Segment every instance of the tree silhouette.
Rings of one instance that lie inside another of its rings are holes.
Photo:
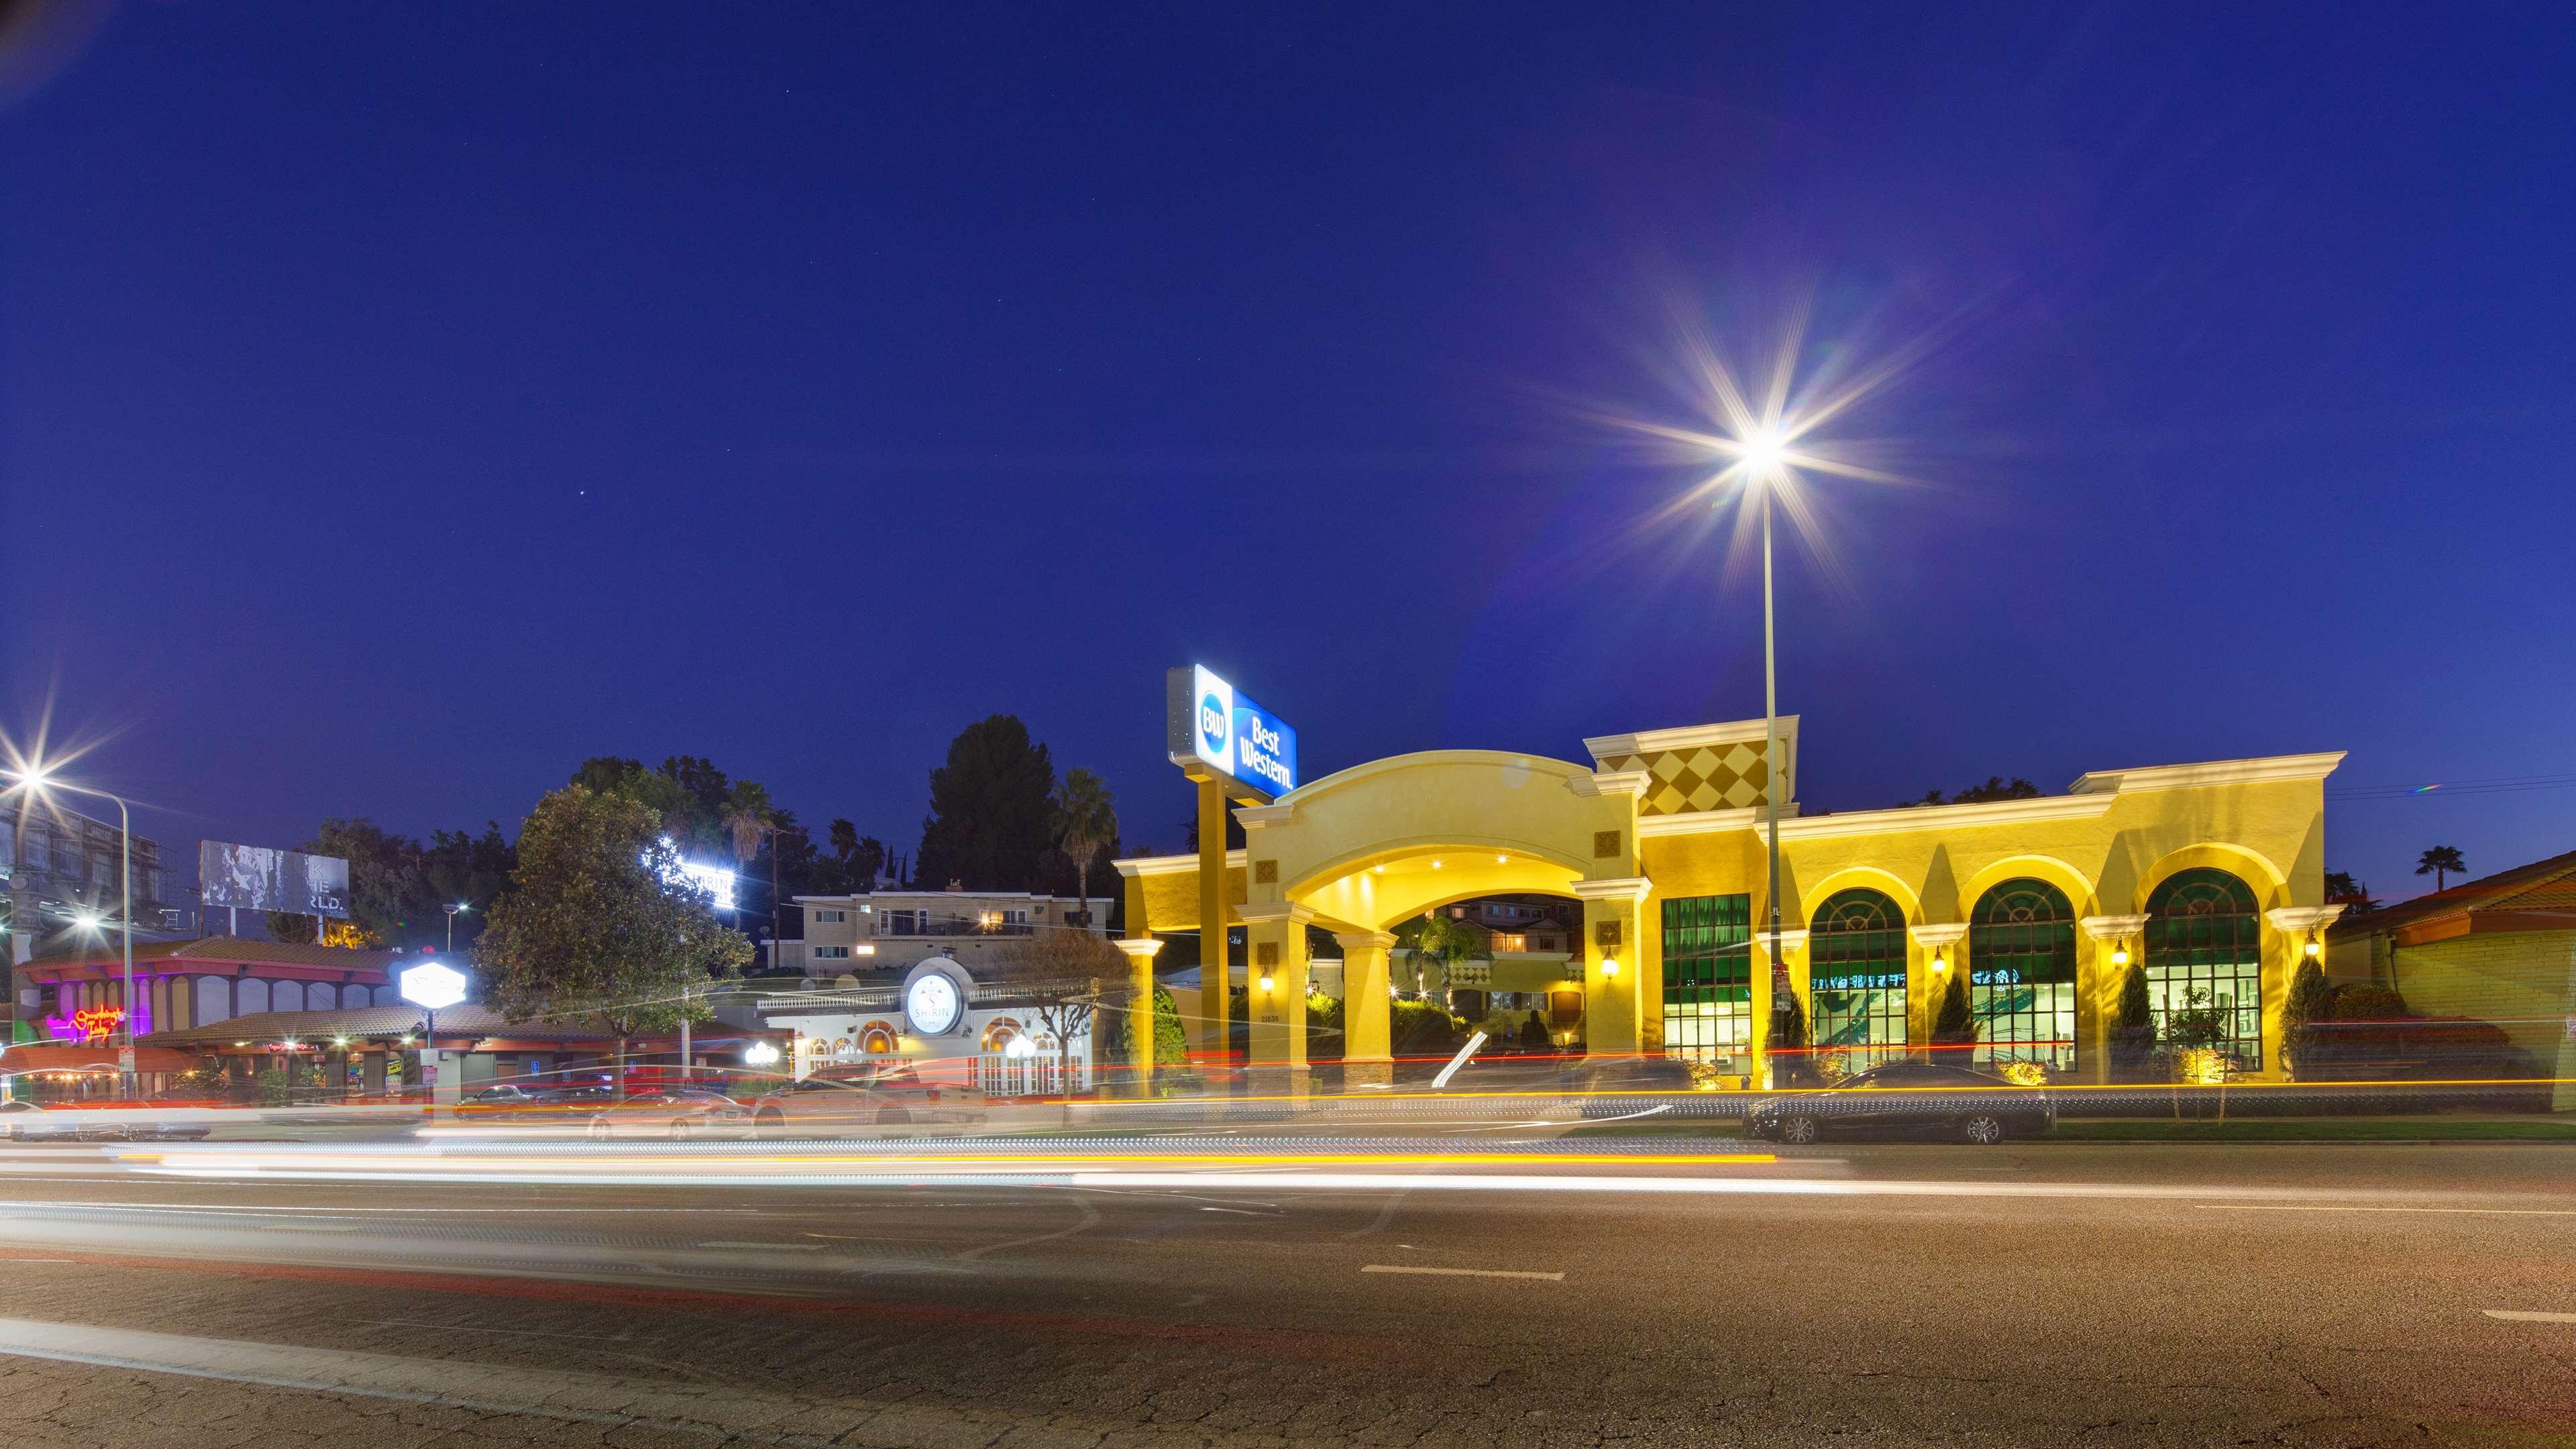
[[[2458,848],[2445,845],[2430,848],[2421,853],[2415,875],[2435,874],[2438,892],[2446,888],[2446,873],[2465,873],[2466,869],[2462,854]]]

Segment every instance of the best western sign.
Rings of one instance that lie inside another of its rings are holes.
[[[1167,744],[1174,760],[1196,758],[1265,798],[1289,793],[1298,784],[1295,729],[1248,698],[1203,665],[1171,669],[1167,676]]]

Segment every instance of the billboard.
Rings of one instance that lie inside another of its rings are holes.
[[[237,844],[201,841],[199,871],[204,906],[345,918],[349,916],[350,880],[348,860]]]
[[[1271,798],[1291,792],[1298,784],[1295,729],[1202,665],[1170,670],[1167,676],[1167,746],[1174,759],[1195,757],[1253,790]]]

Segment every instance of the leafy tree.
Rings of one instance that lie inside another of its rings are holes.
[[[1168,989],[1158,985],[1154,989],[1153,1062],[1157,1069],[1168,1066],[1185,1066],[1188,1058],[1187,1035],[1178,1013],[1176,1000]],[[1134,1044],[1127,1039],[1126,1013],[1115,1010],[1104,1018],[1100,1043],[1104,1058],[1134,1064]]]
[[[2438,892],[2446,888],[2447,873],[2465,873],[2466,869],[2461,850],[2452,846],[2436,846],[2423,851],[2414,873],[2419,876],[2432,873],[2436,878]]]
[[[1489,954],[1485,938],[1478,930],[1436,908],[1400,927],[1396,933],[1402,946],[1410,950],[1414,974],[1414,991],[1417,997],[1425,995],[1425,965],[1435,962],[1440,966],[1443,980],[1442,1004],[1444,1011],[1454,1009],[1454,995],[1450,984],[1456,965]]]
[[[2152,1062],[2157,1035],[2148,983],[2143,966],[2131,964],[2124,975],[2109,1034],[2112,1065],[2115,1073],[2143,1076]]]
[[[516,866],[517,851],[495,822],[487,821],[486,831],[475,837],[464,831],[435,831],[421,861],[421,875],[444,937],[445,906],[459,904],[469,908],[454,921],[458,943],[468,946],[479,935],[488,910],[509,887],[510,877]]]
[[[1075,863],[1078,890],[1086,924],[1089,920],[1088,886],[1095,852],[1118,839],[1118,824],[1112,795],[1100,777],[1086,768],[1069,768],[1054,792],[1052,802],[1059,845]]]
[[[1954,969],[1947,974],[1947,980],[1937,1008],[1932,1030],[1932,1041],[1936,1047],[1971,1046],[1976,1037],[1968,983],[1965,970]]]
[[[2367,915],[2377,904],[2371,898],[2366,883],[2359,883],[2350,872],[2330,871],[2325,873],[2323,880],[2323,894],[2327,903],[2343,903],[2349,916]]]
[[[1106,989],[1125,978],[1127,959],[1121,950],[1089,931],[1065,928],[1041,929],[1006,942],[994,957],[994,980],[1011,988],[1013,996],[1026,1004],[1033,1024],[1056,1039],[1059,1061],[1059,1080],[1070,1097],[1071,1087],[1069,1060],[1071,1038],[1089,1032]]]
[[[2334,993],[2318,960],[2303,957],[2292,979],[2283,1010],[2283,1032],[2284,1054],[2294,1068],[2305,1067],[2310,1025],[2331,1019],[2334,1009]]]
[[[642,800],[571,784],[544,797],[523,825],[513,891],[496,904],[475,953],[487,999],[509,1019],[597,1014],[618,1034],[621,1069],[629,1037],[712,1017],[702,989],[712,980],[734,977],[751,958],[750,942],[715,919],[710,895],[678,872],[679,853],[663,839],[662,822]]]
[[[1027,890],[1038,877],[1041,858],[1054,843],[1053,768],[1047,747],[1032,741],[1024,724],[1013,715],[993,715],[964,729],[951,743],[944,764],[930,773],[930,804],[913,876],[925,889],[941,889],[954,879],[970,890]]]
[[[2230,1013],[2215,1002],[2211,990],[2201,987],[2189,987],[2184,994],[2184,1005],[2168,1012],[2164,1035],[2167,1045],[2184,1050],[2214,1049],[2227,1044],[2232,1038]]]
[[[2008,782],[1999,776],[1991,776],[1982,784],[1972,785],[1947,798],[1937,789],[1928,790],[1920,799],[1899,802],[1897,808],[1979,803],[2002,800],[2036,798],[2042,793],[2037,786],[2025,778],[2015,777]]]

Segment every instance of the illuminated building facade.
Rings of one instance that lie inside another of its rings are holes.
[[[2159,1021],[2185,1009],[2221,1018],[2224,1056],[2246,1078],[2280,1077],[2280,1015],[2291,971],[2340,908],[2323,903],[2323,781],[2343,757],[2335,752],[2086,773],[2057,796],[1809,815],[1797,808],[1798,719],[1781,717],[1783,920],[1777,973],[1796,994],[1813,1052],[1841,1070],[1927,1052],[1954,978],[1964,995],[1972,1066],[2029,1063],[2061,1081],[2105,1080],[2108,1028],[2128,966],[2142,966]],[[1756,1078],[1771,1029],[1775,972],[1767,926],[1766,736],[1759,719],[1586,740],[1590,764],[1486,751],[1436,751],[1370,761],[1238,812],[1249,845],[1227,856],[1229,923],[1245,930],[1251,993],[1253,1066],[1303,1069],[1307,927],[1330,930],[1344,951],[1346,1082],[1383,1074],[1389,932],[1407,918],[1466,899],[1549,894],[1577,902],[1582,923],[1558,990],[1580,994],[1584,1048],[1598,1056],[1683,1056],[1720,1077]],[[1123,860],[1128,948],[1142,981],[1157,933],[1199,929],[1198,856]]]

